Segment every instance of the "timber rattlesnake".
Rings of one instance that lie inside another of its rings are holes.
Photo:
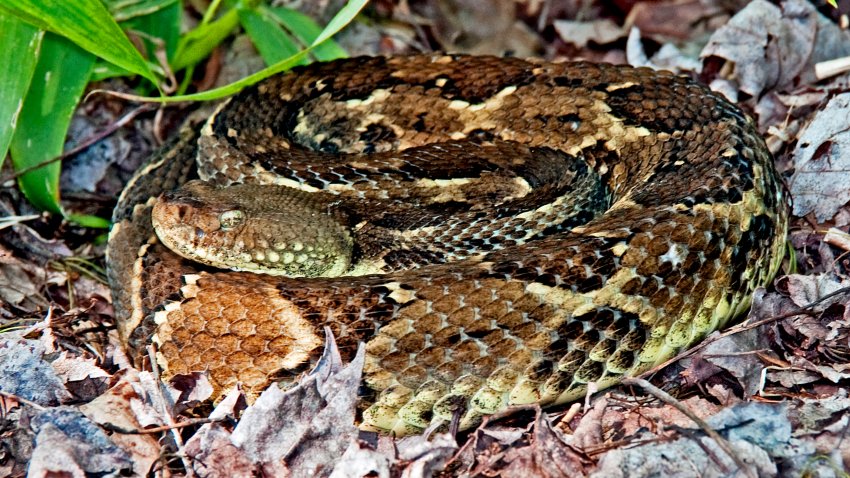
[[[321,354],[325,325],[333,331],[344,358],[352,356],[361,341],[366,343],[362,427],[407,434],[459,414],[462,429],[513,403],[562,403],[583,396],[590,381],[605,387],[656,364],[705,336],[748,307],[754,287],[768,283],[780,265],[787,221],[786,202],[769,153],[751,122],[737,107],[690,80],[664,72],[585,63],[549,63],[508,58],[422,55],[387,58],[363,57],[304,67],[266,80],[229,99],[202,128],[184,130],[136,174],[119,201],[109,247],[110,274],[120,331],[137,355],[151,339],[158,344],[158,362],[168,375],[207,369],[219,393],[239,381],[251,392],[309,368]],[[205,214],[194,209],[203,202],[191,194],[217,189],[194,181],[165,196],[160,223],[170,223],[213,264],[229,256],[242,269],[286,263],[297,276],[344,270],[344,277],[292,278],[222,270],[183,259],[155,240],[149,216],[155,198],[198,176],[216,185],[252,184],[212,200]],[[204,242],[226,232],[244,232],[257,203],[287,203],[285,226],[270,233],[257,232],[228,239],[223,255]],[[247,191],[270,199],[233,205],[220,202],[244,197]],[[259,184],[277,184],[297,190],[283,195]],[[200,221],[179,231],[193,217]]]

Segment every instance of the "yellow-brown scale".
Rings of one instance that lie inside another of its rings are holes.
[[[522,224],[506,220],[491,230],[453,224],[450,234],[414,228],[397,234],[450,241],[464,234],[479,240],[483,230],[496,243],[454,262],[360,277],[297,279],[210,270],[177,258],[155,243],[140,256],[129,245],[150,240],[149,208],[131,205],[171,187],[171,182],[136,181],[117,209],[110,253],[112,286],[137,290],[118,294],[122,333],[137,350],[151,339],[159,345],[158,362],[170,375],[208,369],[218,393],[240,381],[254,394],[276,378],[306,370],[320,355],[324,326],[331,328],[345,357],[351,357],[360,341],[366,342],[362,427],[407,434],[457,415],[463,428],[512,403],[560,403],[582,397],[590,381],[604,387],[648,368],[697,341],[748,307],[753,289],[768,282],[778,269],[787,220],[786,204],[770,156],[750,121],[733,105],[687,79],[643,69],[586,64],[557,64],[485,57],[415,56],[394,58],[360,58],[308,67],[261,83],[227,102],[197,135],[170,150],[183,152],[168,163],[155,157],[145,174],[170,178],[197,154],[200,177],[219,184],[245,183],[278,184],[308,192],[325,191],[349,199],[380,199],[434,209],[453,206],[507,181],[510,192],[497,201],[530,201],[530,222],[542,224],[541,232],[525,238]],[[486,179],[473,153],[463,165],[438,156],[423,143],[470,141],[489,146],[515,142],[583,160],[601,180],[611,208],[575,224],[533,197],[534,173],[520,173]],[[171,275],[144,271],[147,264],[171,264]],[[158,290],[133,303],[125,297]],[[462,180],[441,179],[456,168]],[[175,284],[174,270],[187,273]]]

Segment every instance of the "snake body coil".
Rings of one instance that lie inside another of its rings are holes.
[[[559,404],[583,396],[590,381],[604,387],[647,369],[697,341],[747,308],[755,287],[766,284],[778,270],[787,221],[786,202],[769,154],[749,119],[732,104],[690,80],[664,72],[584,63],[548,63],[506,58],[424,55],[388,58],[360,58],[313,65],[270,78],[228,100],[201,129],[186,130],[151,159],[126,188],[116,209],[109,248],[109,269],[120,332],[137,355],[150,340],[158,345],[157,360],[168,376],[206,369],[219,393],[239,381],[251,392],[309,368],[321,354],[325,326],[332,331],[344,357],[351,358],[359,342],[366,342],[362,427],[408,434],[459,414],[462,429],[513,403]],[[222,270],[190,261],[164,247],[154,235],[149,214],[157,196],[183,185],[181,192],[164,194],[163,222],[187,223],[200,201],[184,191],[244,183],[257,190],[274,183],[291,189],[282,202],[295,204],[283,230],[232,240],[220,249],[202,243],[222,230],[238,230],[250,206],[216,206],[182,237],[201,246],[202,256],[233,256],[248,270],[253,262],[305,264],[331,250],[350,248],[347,258],[316,271],[306,266],[295,275],[321,275],[326,268],[343,272],[343,277],[292,278]],[[320,245],[306,246],[300,235],[317,236]],[[217,186],[185,184],[196,176]],[[313,218],[330,216],[327,228]]]

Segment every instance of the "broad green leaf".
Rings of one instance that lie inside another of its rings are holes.
[[[0,167],[3,164],[18,118],[25,96],[34,72],[43,34],[34,27],[10,15],[0,14],[0,45],[4,45],[0,50]]]
[[[45,34],[37,65],[18,119],[18,124],[13,136],[10,148],[12,161],[16,171],[28,168],[61,155],[70,119],[87,83],[94,61],[93,56],[65,38],[52,34]],[[59,181],[60,163],[56,161],[22,175],[19,179],[20,188],[26,196],[37,208],[55,213],[63,213],[59,201],[58,185]]]
[[[272,7],[270,8],[261,6],[258,10],[262,12],[266,12],[275,18],[289,31],[305,45],[311,45],[322,32],[321,27],[317,24],[308,16],[300,12],[290,9],[282,7]],[[348,56],[345,50],[332,40],[328,40],[314,47],[313,56],[320,61],[327,61]]]
[[[261,10],[255,10],[239,9],[240,22],[267,65],[272,65],[297,53],[301,48],[288,34],[281,29],[278,22],[265,11]]]
[[[144,41],[147,53],[153,62],[160,63],[154,56],[158,48],[164,46],[167,59],[172,60],[178,44],[180,32],[180,21],[182,13],[182,3],[178,0],[150,0],[162,3],[153,13],[143,16],[135,16],[121,25],[128,29],[143,33],[140,38]],[[110,62],[97,60],[89,82],[98,82],[109,78],[134,75],[133,73]],[[154,71],[165,77],[165,71],[160,67],[153,67]],[[132,0],[136,3],[148,3],[148,0]],[[156,42],[150,40],[156,38]]]
[[[111,16],[105,6],[98,0],[5,0],[0,3],[0,12],[17,16],[39,28],[56,33],[69,39],[87,51],[130,71],[141,75],[156,84],[157,79],[144,60]]]
[[[89,80],[91,82],[97,82],[116,77],[129,76],[133,74],[127,70],[105,61],[99,60],[96,62]]]
[[[126,29],[141,32],[153,39],[157,39],[156,43],[142,35],[141,39],[145,42],[149,60],[158,63],[153,57],[158,48],[164,48],[168,60],[173,59],[180,36],[180,24],[182,12],[182,3],[177,0],[165,0],[171,3],[164,5],[148,14],[135,16],[121,24]]]

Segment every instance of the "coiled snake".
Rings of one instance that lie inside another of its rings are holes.
[[[109,269],[120,332],[138,358],[151,340],[158,345],[157,361],[168,376],[206,369],[219,393],[238,382],[251,392],[309,369],[321,354],[326,326],[332,331],[344,357],[351,358],[360,342],[366,342],[361,424],[366,429],[408,433],[459,417],[462,429],[513,403],[556,404],[582,397],[591,381],[603,388],[649,368],[721,326],[748,307],[755,287],[768,283],[780,265],[787,221],[786,202],[769,153],[750,120],[732,104],[692,81],[666,72],[586,63],[549,63],[508,58],[421,55],[389,58],[365,57],[308,66],[266,80],[228,100],[201,128],[184,130],[135,175],[119,200],[109,246]],[[267,273],[282,264],[293,277],[220,270],[222,264]],[[181,255],[173,253],[154,236],[149,212],[160,195],[156,221],[161,237]],[[274,204],[285,208],[257,227],[249,220]],[[208,266],[180,257],[199,256]]]

